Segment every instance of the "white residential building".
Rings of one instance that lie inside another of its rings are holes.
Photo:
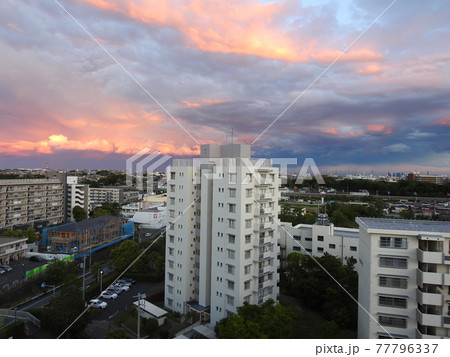
[[[314,256],[321,256],[326,253],[336,256],[345,264],[345,258],[353,258],[358,262],[359,230],[351,228],[335,227],[333,223],[330,223],[326,214],[319,214],[316,224],[299,224],[293,227],[290,223],[282,222],[279,228],[280,232],[280,236],[281,256],[283,260],[292,252],[298,252],[304,254],[310,254]]]
[[[361,265],[359,275],[359,293],[358,300],[361,305],[370,315],[360,307],[358,314],[358,338],[446,338],[450,338],[450,222],[425,221],[370,218],[356,218],[360,227],[359,260]]]
[[[85,184],[78,184],[78,176],[67,176],[67,182],[66,215],[66,221],[73,221],[73,211],[74,207],[78,206],[84,209],[87,215],[90,209],[89,202],[89,185]]]
[[[236,308],[246,301],[252,304],[260,304],[270,298],[276,300],[279,292],[278,286],[279,248],[277,244],[279,237],[279,232],[275,221],[278,214],[279,182],[278,168],[273,167],[270,160],[262,159],[250,159],[250,145],[201,145],[201,158],[186,160],[174,160],[173,166],[168,169],[167,196],[167,212],[165,302],[167,308],[183,313],[194,311],[201,313],[203,318],[210,319],[211,327],[230,313],[236,313]]]

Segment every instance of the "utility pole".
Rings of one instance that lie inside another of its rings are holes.
[[[137,339],[140,339],[140,319],[141,301],[141,297],[145,297],[145,294],[138,293],[137,296],[133,296],[138,298],[138,306],[137,323]]]
[[[83,304],[85,301],[85,274],[86,260],[86,256],[84,253],[83,258],[83,279],[82,292]]]

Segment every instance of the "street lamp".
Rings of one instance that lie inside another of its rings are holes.
[[[100,293],[102,293],[102,282],[103,270],[100,270]]]

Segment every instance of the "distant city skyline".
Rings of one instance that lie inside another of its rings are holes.
[[[419,171],[432,174],[450,174],[450,59],[448,49],[450,3],[437,0],[397,2],[364,0],[278,1],[201,2],[197,1],[139,1],[60,0],[61,5],[157,100],[160,106],[108,56],[55,1],[40,2],[4,0],[0,4],[0,43],[2,74],[0,78],[0,168],[43,167],[62,169],[124,169],[127,157],[146,147],[177,157],[198,155],[200,144],[214,143],[221,144],[231,140],[229,130],[233,127],[234,143],[252,143],[363,31],[367,30],[286,113],[257,140],[252,148],[254,157],[297,158],[300,164],[307,158],[313,158],[323,174],[341,172],[376,173]],[[385,9],[385,13],[374,25],[370,25]]]

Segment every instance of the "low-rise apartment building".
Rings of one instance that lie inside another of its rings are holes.
[[[359,244],[359,289],[358,338],[450,338],[450,222],[371,218],[356,218],[360,227]]]
[[[64,183],[57,179],[9,179],[7,180],[0,180],[0,229],[7,229],[24,228],[32,226],[38,229],[51,225],[55,225],[63,222],[65,212]]]
[[[27,243],[26,245],[27,238],[2,237],[0,237],[0,264],[9,264],[11,261],[20,259],[24,257],[27,249]]]

